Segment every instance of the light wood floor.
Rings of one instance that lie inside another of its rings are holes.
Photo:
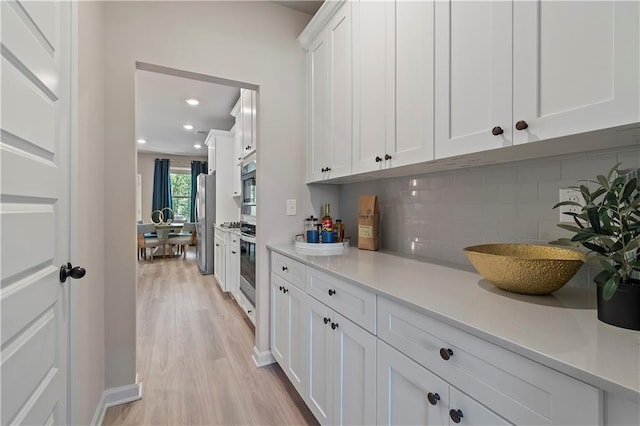
[[[253,326],[229,296],[221,292],[212,275],[199,275],[192,247],[187,260],[177,259],[156,260],[153,264],[145,261],[138,263],[137,320],[137,369],[143,385],[143,400],[110,408],[106,413],[103,425],[278,425],[317,424],[315,419],[277,364],[257,369],[251,359],[254,337]]]

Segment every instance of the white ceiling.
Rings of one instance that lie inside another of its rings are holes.
[[[136,143],[138,151],[171,154],[197,156],[207,156],[207,150],[203,143],[210,129],[229,130],[235,122],[233,117],[229,114],[240,95],[240,89],[233,87],[148,71],[136,70],[136,139],[146,139],[146,144]],[[190,106],[184,100],[194,98],[200,101],[199,106]],[[194,126],[193,130],[184,130],[183,124],[190,124]],[[196,143],[203,144],[201,149],[193,148]],[[203,130],[205,134],[197,134]]]
[[[323,3],[325,1],[307,0],[298,1],[290,0],[285,0],[281,1],[273,1],[273,2],[289,8],[293,9],[312,15],[314,15]]]
[[[207,150],[203,143],[210,129],[230,130],[234,123],[234,119],[229,113],[239,97],[240,92],[238,88],[199,80],[165,74],[142,69],[136,71],[136,140],[141,139],[147,140],[145,144],[136,143],[139,152],[145,152],[194,156],[207,156]],[[314,16],[324,1],[304,0],[299,1],[283,0],[273,2]],[[201,102],[198,106],[190,106],[184,100],[194,98]],[[184,130],[183,124],[190,124],[194,126],[193,130]],[[198,142],[203,148],[197,149],[193,146]]]

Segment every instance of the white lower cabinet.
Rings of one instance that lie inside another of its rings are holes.
[[[312,297],[307,296],[307,311],[309,338],[309,364],[308,389],[305,399],[309,407],[321,424],[341,425],[345,424],[362,425],[375,424],[376,337],[366,331]]]
[[[271,279],[271,348],[272,354],[296,389],[301,395],[305,395],[305,383],[307,360],[306,346],[305,307],[305,300],[306,296],[304,292],[272,272]]]
[[[240,280],[240,236],[234,233],[228,232],[227,240],[225,243],[225,252],[226,278],[225,282],[227,291],[231,292],[236,301],[239,301],[240,297],[240,292],[239,288]]]
[[[378,409],[377,417],[377,425],[448,425],[458,423],[468,425],[506,425],[510,424],[499,416],[450,385],[398,351],[378,339],[378,365],[377,369],[378,385],[377,405]]]
[[[226,232],[215,229],[214,246],[214,275],[222,291],[227,292],[226,283],[225,241],[225,236]]]
[[[637,401],[614,395],[473,335],[411,307],[375,294],[367,288],[336,277],[327,270],[305,265],[294,258],[272,252],[271,263],[271,352],[319,422],[324,425],[474,425],[589,425],[638,424],[639,413]]]

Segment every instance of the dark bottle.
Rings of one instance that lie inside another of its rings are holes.
[[[322,219],[322,231],[332,232],[333,230],[333,219],[330,214],[330,205],[331,204],[327,203],[324,206],[324,215]]]

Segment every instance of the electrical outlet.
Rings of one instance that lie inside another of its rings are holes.
[[[580,191],[572,189],[559,188],[559,202],[567,201],[571,201],[579,203],[584,204],[584,199]],[[581,214],[581,208],[577,206],[564,205],[559,207],[559,221],[565,223],[574,223],[574,218],[571,216],[564,213],[572,213]]]
[[[289,216],[295,216],[296,214],[296,200],[294,199],[288,199],[286,205],[286,214]]]

